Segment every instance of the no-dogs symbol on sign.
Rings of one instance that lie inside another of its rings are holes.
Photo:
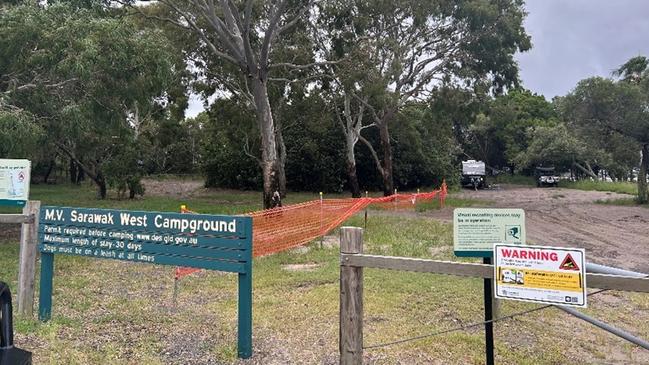
[[[559,305],[586,307],[586,301],[585,262],[584,249],[575,249],[535,246],[503,245],[499,244],[494,246],[494,272],[495,294],[496,298],[548,303]]]

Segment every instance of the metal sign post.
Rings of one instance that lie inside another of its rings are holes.
[[[494,365],[494,346],[493,317],[493,287],[492,280],[488,278],[484,278],[484,296],[485,330],[485,347],[486,365]],[[488,257],[483,257],[483,264],[492,264],[492,260]]]
[[[459,208],[455,208],[453,220],[454,240],[454,254],[459,257],[483,257],[483,264],[491,265],[494,245],[500,243],[509,243],[515,245],[525,244],[526,240],[525,219],[525,212],[521,209]],[[495,300],[492,278],[484,278],[485,344],[486,365],[491,365],[495,364],[494,355],[494,334],[493,327]]]

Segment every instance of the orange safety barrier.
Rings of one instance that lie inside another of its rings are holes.
[[[374,198],[322,199],[260,211],[246,214],[253,218],[253,256],[257,257],[276,253],[303,245],[318,237],[323,236],[337,227],[353,215],[371,205],[384,209],[405,209],[414,208],[417,202],[429,201],[437,197],[443,208],[447,194],[447,187],[445,181],[440,188],[431,192],[406,194],[395,194],[390,196]],[[176,268],[176,279],[200,270],[191,268]],[[181,213],[195,213],[182,206]]]

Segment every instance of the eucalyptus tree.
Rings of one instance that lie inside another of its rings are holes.
[[[53,148],[67,156],[97,184],[99,197],[106,197],[107,185],[105,163],[112,158],[124,158],[120,148],[136,143],[134,128],[155,110],[164,108],[167,103],[166,92],[182,62],[159,31],[139,28],[126,17],[120,17],[120,9],[104,10],[98,7],[80,7],[72,2],[61,1],[43,5],[33,3],[0,9],[0,49],[4,50],[0,62],[0,89],[4,109],[19,110],[30,116],[36,125],[46,132],[45,148]]]
[[[324,54],[332,54],[335,62],[345,55],[353,55],[353,69],[332,67],[334,77],[344,86],[343,90],[363,105],[371,122],[366,124],[378,128],[380,139],[380,150],[359,132],[358,139],[368,147],[383,180],[384,194],[388,195],[393,193],[393,156],[389,126],[397,120],[397,115],[408,102],[427,99],[439,85],[460,85],[467,88],[488,81],[496,92],[517,81],[517,65],[513,58],[515,52],[528,50],[530,42],[522,24],[524,17],[523,2],[518,0],[489,2],[475,0],[457,1],[426,1],[403,0],[351,1],[333,0],[323,2],[320,13],[326,16],[331,26],[315,33]]]
[[[277,43],[304,25],[310,14],[311,5],[309,1],[297,1],[279,0],[275,1],[189,0],[160,0],[155,3],[162,11],[140,6],[131,7],[146,16],[167,22],[192,34],[194,42],[191,47],[195,50],[188,52],[188,57],[194,61],[193,65],[200,77],[216,80],[218,84],[209,86],[225,97],[234,96],[254,111],[261,140],[261,155],[260,162],[263,179],[263,203],[265,208],[272,208],[272,196],[275,191],[280,190],[280,177],[283,173],[276,134],[277,130],[273,116],[268,87],[273,75],[288,70],[305,70],[318,63],[313,61],[306,63],[275,57],[274,49]]]
[[[361,130],[372,127],[372,124],[364,124],[365,112],[365,104],[356,102],[349,92],[343,92],[342,99],[342,110],[338,111],[338,106],[334,106],[333,113],[342,130],[345,140],[345,157],[347,177],[352,197],[357,198],[361,197],[361,193],[356,164],[356,160],[355,147],[361,137]]]
[[[40,126],[36,123],[33,116],[29,113],[25,111],[8,104],[2,105],[2,99],[0,96],[0,158],[33,158],[38,147],[44,136],[44,132]]]
[[[640,165],[640,170],[638,178],[638,187],[639,191],[638,198],[641,204],[649,201],[646,178],[649,171],[649,59],[644,56],[637,56],[632,58],[613,73],[623,78],[623,81],[639,87],[644,97],[644,110],[645,112],[639,125],[631,126],[625,126],[623,134],[628,136],[640,142],[642,147],[641,151],[642,157]]]
[[[564,117],[569,126],[576,129],[584,138],[590,141],[599,141],[604,148],[610,148],[614,136],[620,136],[625,137],[623,143],[637,151],[641,151],[640,170],[637,178],[638,188],[638,202],[647,203],[647,186],[646,177],[649,166],[649,94],[642,78],[637,82],[621,81],[617,82],[599,77],[595,77],[580,81],[575,89],[560,101]]]
[[[497,151],[496,161],[509,166],[511,171],[520,170],[521,166],[516,166],[517,156],[525,151],[533,139],[534,129],[541,127],[551,127],[559,123],[556,112],[552,104],[541,95],[537,95],[527,90],[521,89],[510,90],[506,95],[499,95],[490,102],[486,112],[489,124],[493,128],[491,137],[493,138],[491,142],[502,147]]]
[[[649,76],[649,59],[644,56],[637,56],[630,59],[613,72],[613,75],[619,77],[624,81],[638,84],[642,84]]]
[[[519,169],[550,164],[560,169],[564,170],[576,168],[591,178],[598,178],[591,166],[596,165],[610,167],[613,163],[613,157],[611,153],[592,143],[588,143],[571,132],[563,122],[555,125],[541,125],[527,129],[528,138],[529,142],[525,149],[520,151],[511,159]]]

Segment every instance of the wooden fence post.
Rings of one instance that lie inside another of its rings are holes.
[[[38,231],[39,217],[41,201],[28,201],[23,209],[23,215],[32,216],[35,218],[31,222],[22,224],[19,257],[17,304],[18,313],[23,316],[31,317],[33,313],[35,272],[38,242]]]
[[[340,322],[339,342],[340,362],[341,365],[351,365],[362,364],[363,352],[363,268],[341,265],[340,272],[340,314],[339,318]],[[348,254],[362,254],[363,250],[362,235],[363,229],[355,227],[342,227],[340,231],[340,252]]]

